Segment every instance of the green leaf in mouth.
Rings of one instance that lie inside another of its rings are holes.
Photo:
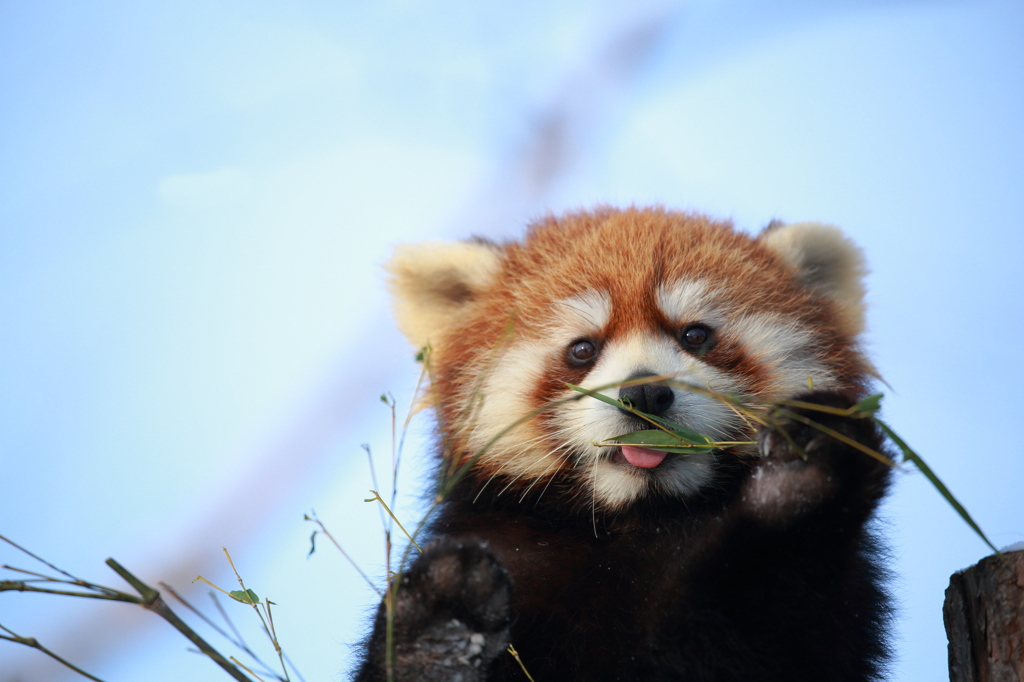
[[[714,442],[704,436],[688,430],[683,433],[674,431],[654,430],[643,430],[620,435],[609,438],[608,441],[618,444],[638,446],[653,450],[674,453],[697,454],[706,453],[714,450]]]

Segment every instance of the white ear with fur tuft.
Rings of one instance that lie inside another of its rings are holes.
[[[795,270],[799,281],[810,290],[833,299],[839,304],[846,330],[854,337],[862,332],[865,324],[864,281],[867,269],[862,251],[836,226],[813,222],[796,223],[786,225],[773,222],[758,236],[758,241],[778,255],[781,259]]]
[[[470,303],[478,292],[490,284],[501,270],[501,248],[495,245],[479,242],[423,242],[397,245],[391,260],[385,266],[391,276],[389,282],[393,307],[398,327],[412,344],[418,349],[436,340],[445,330],[462,307]]]

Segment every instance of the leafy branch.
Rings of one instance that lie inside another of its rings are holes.
[[[246,588],[243,580],[226,548],[222,548],[229,564],[235,574],[237,580],[242,589],[240,590],[226,591],[201,576],[197,576],[193,582],[200,581],[205,583],[236,601],[251,606],[260,620],[264,631],[270,640],[278,657],[283,675],[282,682],[290,682],[287,666],[285,662],[284,654],[279,642],[274,624],[271,606],[276,604],[268,599],[265,599],[261,602],[258,596],[252,589]],[[236,659],[231,658],[236,664],[241,665]]]
[[[135,595],[80,579],[46,561],[0,534],[1,540],[60,574],[59,577],[4,565],[1,568],[32,577],[28,579],[0,581],[0,592],[8,591],[33,592],[122,602],[135,604],[158,615],[173,626],[204,654],[239,682],[253,682],[235,665],[223,656],[174,613],[162,598],[160,592],[146,584],[112,558],[108,558],[105,563],[139,594]],[[69,668],[93,680],[99,679],[87,673],[41,645],[35,638],[18,636],[6,627],[0,626],[7,634],[0,638],[37,649]]]
[[[148,585],[113,559],[107,559],[105,563],[134,589],[137,595],[81,579],[59,568],[0,534],[0,540],[48,567],[55,575],[4,565],[0,568],[25,577],[19,580],[0,580],[0,591],[30,592],[128,603],[137,605],[160,616],[183,635],[203,654],[211,659],[232,678],[240,682],[251,682],[264,679],[233,656],[226,658],[178,616],[165,601],[160,591]],[[254,591],[246,587],[228,552],[223,549],[242,590],[226,591],[201,576],[197,578],[234,600],[252,607],[257,613],[265,631],[273,645],[281,666],[281,674],[272,672],[247,645],[219,603],[214,599],[215,605],[235,635],[227,633],[178,594],[168,585],[161,583],[161,588],[216,631],[247,654],[265,670],[264,674],[284,682],[290,682],[288,666],[301,678],[288,660],[279,644],[274,625],[270,599],[261,601]],[[35,638],[22,636],[0,624],[0,639],[35,648],[70,669],[91,680],[102,681],[42,645]]]

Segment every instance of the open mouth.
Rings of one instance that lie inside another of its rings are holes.
[[[651,469],[660,465],[668,456],[667,452],[654,450],[637,446],[623,445],[614,451],[611,457],[611,462],[626,464],[640,468],[647,469]]]

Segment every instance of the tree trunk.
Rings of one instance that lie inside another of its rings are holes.
[[[952,575],[943,606],[943,618],[948,640],[948,657],[951,682],[1024,682],[1024,551],[1005,552],[1001,558],[995,555],[987,557],[974,566]]]

